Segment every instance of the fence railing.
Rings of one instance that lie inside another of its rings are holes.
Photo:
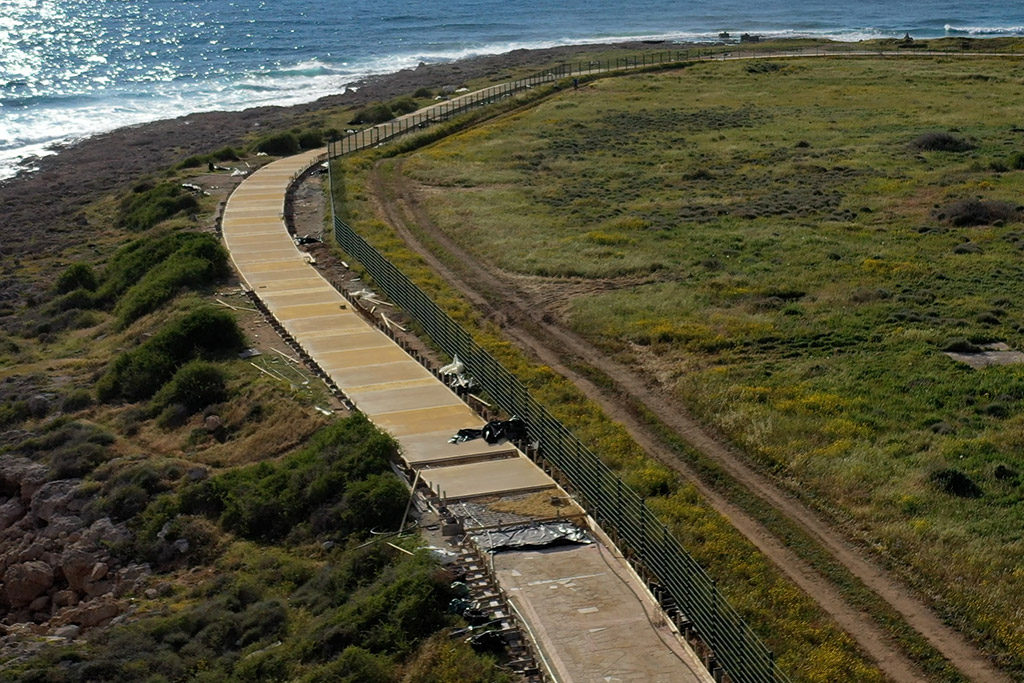
[[[332,173],[332,210],[335,236],[339,245],[362,265],[391,300],[408,312],[439,347],[451,356],[458,355],[470,373],[502,409],[525,420],[531,438],[539,443],[538,458],[555,469],[563,484],[589,514],[614,537],[621,551],[639,568],[652,575],[714,653],[717,662],[735,683],[787,683],[790,679],[777,667],[772,653],[723,596],[712,579],[635,492],[541,404],[534,399],[527,388],[397,268],[334,213]],[[1008,55],[1002,52],[911,50],[866,50],[857,45],[787,49],[746,49],[736,56],[720,48],[659,51],[599,61],[576,61],[534,73],[530,76],[441,102],[395,120],[351,133],[328,144],[329,159],[385,142],[414,129],[424,128],[539,85],[559,80],[701,60],[810,56],[891,57],[949,55]]]
[[[565,486],[594,519],[615,537],[621,551],[656,580],[714,653],[717,661],[735,683],[784,683],[789,680],[777,667],[772,653],[726,600],[710,577],[633,490],[542,405],[531,396],[529,390],[419,288],[335,213],[333,220],[337,243],[366,269],[381,290],[396,304],[406,310],[441,349],[451,356],[458,355],[469,372],[504,411],[524,419],[531,439],[539,442],[539,458],[558,471]]]
[[[653,67],[663,67],[695,61],[827,56],[844,57],[979,56],[1023,56],[1023,52],[1015,51],[1007,52],[964,50],[866,49],[858,44],[787,48],[761,48],[749,45],[738,46],[741,51],[734,53],[727,47],[651,51],[601,60],[577,60],[539,71],[525,77],[462,95],[430,105],[412,113],[381,124],[353,131],[341,138],[328,143],[328,158],[333,159],[345,154],[386,142],[411,131],[425,128],[540,85],[568,78],[578,78]]]

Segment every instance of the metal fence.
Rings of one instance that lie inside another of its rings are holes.
[[[616,539],[621,551],[656,580],[710,648],[732,681],[747,683],[788,682],[788,678],[776,666],[772,653],[723,597],[714,582],[649,509],[642,498],[626,484],[555,417],[531,396],[530,391],[408,278],[335,214],[333,219],[336,241],[345,251],[362,264],[383,292],[413,317],[434,342],[450,356],[458,355],[468,371],[504,411],[524,419],[531,438],[539,443],[539,457],[559,472],[564,484],[589,514]]]
[[[740,52],[732,54],[727,47],[649,51],[634,55],[598,60],[568,62],[529,75],[523,78],[493,86],[464,95],[441,101],[412,113],[378,125],[352,131],[340,139],[328,142],[328,158],[333,159],[345,154],[386,142],[406,133],[446,121],[459,115],[541,85],[569,78],[583,78],[617,72],[650,68],[664,68],[694,61],[826,56],[843,57],[985,56],[1021,56],[1020,51],[994,52],[954,50],[868,49],[855,45],[795,47],[789,49],[761,48],[743,44]]]

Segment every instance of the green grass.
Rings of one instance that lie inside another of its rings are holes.
[[[649,459],[621,425],[611,421],[571,383],[550,368],[536,364],[503,337],[499,329],[483,320],[478,312],[403,244],[388,225],[373,218],[364,189],[365,173],[371,165],[364,156],[346,159],[345,193],[349,220],[383,253],[458,321],[474,333],[476,340],[522,380],[536,397],[647,499],[662,521],[669,525],[716,580],[727,597],[777,654],[780,667],[796,681],[880,681],[886,679],[859,653],[851,638],[837,629],[815,603],[782,576],[756,549],[701,499],[692,486],[680,482],[670,471]]]
[[[1024,349],[1024,269],[1021,264],[1024,227],[1018,219],[976,227],[956,227],[947,207],[971,198],[1020,204],[1024,174],[1011,169],[1022,148],[1017,95],[1024,68],[1018,61],[925,59],[778,60],[779,68],[749,71],[747,63],[699,64],[673,72],[603,80],[421,150],[404,162],[407,175],[427,186],[423,196],[432,219],[478,257],[511,274],[612,279],[620,285],[570,301],[564,322],[605,348],[666,377],[670,388],[703,418],[728,434],[756,463],[790,481],[875,548],[883,559],[934,600],[949,621],[980,642],[1011,671],[1024,671],[1024,629],[1014,610],[1024,579],[1020,570],[1023,498],[1019,476],[1024,428],[1024,368],[1017,366],[972,371],[938,353],[950,340],[999,341]],[[928,132],[950,132],[974,146],[965,152],[921,151],[911,143]],[[947,468],[963,473],[983,491],[979,498],[949,495],[932,475]]]

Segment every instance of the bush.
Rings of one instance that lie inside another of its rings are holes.
[[[118,302],[114,312],[118,319],[118,326],[123,328],[173,298],[181,288],[198,289],[228,274],[228,254],[211,234],[190,233],[194,238],[183,241],[182,245],[164,260],[156,264],[135,284],[129,288]]]
[[[118,227],[139,231],[145,230],[180,213],[192,213],[199,209],[198,201],[192,194],[175,183],[166,182],[149,189],[134,192],[121,201],[117,223]]]
[[[77,288],[57,298],[52,304],[52,308],[61,311],[88,309],[93,308],[96,304],[96,298],[92,292],[84,288]]]
[[[27,420],[30,415],[27,402],[22,400],[20,401],[13,401],[9,400],[0,405],[0,427],[7,427]]]
[[[273,156],[286,156],[294,154],[300,151],[300,145],[299,140],[295,134],[290,132],[285,132],[268,136],[259,141],[256,146],[256,150]]]
[[[129,243],[117,251],[104,269],[96,295],[97,301],[107,303],[114,301],[131,288],[140,285],[149,272],[156,269],[176,255],[180,258],[196,257],[211,261],[214,265],[218,275],[227,271],[226,254],[216,237],[210,234],[186,231],[170,233],[159,239],[140,239]]]
[[[84,263],[74,263],[64,270],[58,278],[56,285],[56,290],[58,294],[66,294],[75,290],[82,289],[90,292],[95,291],[98,285],[98,280],[91,266]]]
[[[419,107],[413,98],[409,97],[406,97],[395,100],[389,104],[394,116],[398,116],[410,113],[417,110]]]
[[[1017,153],[1010,157],[1008,165],[1009,169],[1018,170],[1024,170],[1024,153]]]
[[[978,485],[965,474],[955,469],[942,469],[932,474],[930,479],[939,489],[948,494],[964,498],[976,498],[980,497],[984,494]]]
[[[318,432],[307,448],[276,463],[268,462],[227,472],[217,477],[185,488],[180,495],[181,511],[188,514],[218,515],[224,529],[248,539],[267,542],[284,538],[297,526],[312,518],[319,531],[363,535],[376,526],[397,527],[407,499],[404,486],[389,473],[389,463],[394,455],[394,443],[361,415],[338,422]]]
[[[214,364],[200,360],[193,360],[181,367],[155,397],[155,402],[160,405],[180,404],[191,414],[197,412],[210,405],[226,401],[228,396],[225,373]]]
[[[83,388],[73,390],[67,394],[62,403],[62,411],[68,413],[80,411],[91,406],[93,402],[93,397],[90,391]]]
[[[425,87],[421,87],[413,93],[413,97],[419,99],[424,99],[428,98],[432,99],[435,95],[434,91],[430,89]]]
[[[1022,213],[1019,207],[1008,202],[1002,201],[969,199],[955,202],[948,204],[933,211],[933,216],[954,226],[963,227],[994,224],[998,221],[1007,222],[1015,222],[1021,219]]]
[[[377,103],[358,111],[351,120],[350,123],[355,125],[366,124],[378,124],[386,122],[394,118],[394,114],[388,104],[382,103]]]
[[[120,398],[134,401],[151,397],[172,377],[179,366],[194,358],[210,358],[220,354],[237,351],[244,346],[244,338],[233,317],[226,312],[207,308],[201,308],[170,323],[142,345],[117,357],[96,386],[98,399],[105,402]]]
[[[973,149],[974,145],[947,132],[928,132],[917,137],[912,143],[912,147],[919,150],[927,151],[964,152]]]
[[[318,129],[309,129],[302,132],[298,137],[298,143],[303,150],[315,149],[323,146],[323,133]]]
[[[236,161],[240,160],[240,155],[232,146],[226,146],[210,154],[209,157],[215,161]]]

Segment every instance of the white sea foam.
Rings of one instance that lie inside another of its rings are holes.
[[[973,35],[993,37],[1002,36],[1012,37],[1017,36],[1024,36],[1024,26],[959,26],[947,24],[943,28],[948,33]]]

